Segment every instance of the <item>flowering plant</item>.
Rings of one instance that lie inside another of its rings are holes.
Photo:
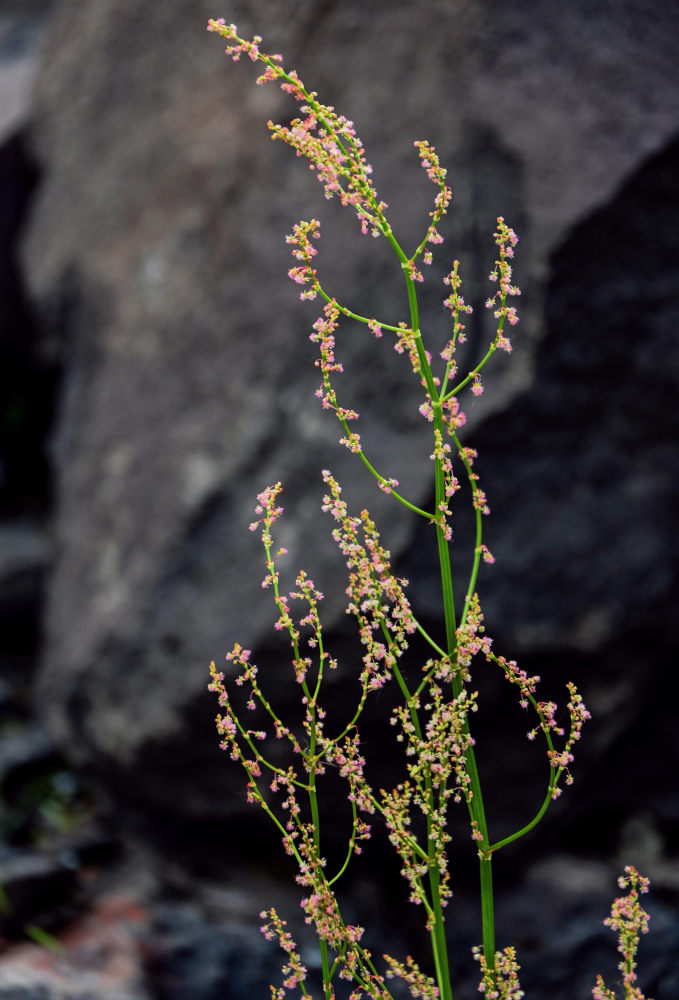
[[[305,919],[317,932],[325,1000],[334,999],[338,979],[352,982],[351,1000],[392,997],[387,980],[402,979],[413,997],[453,999],[443,914],[451,897],[448,816],[451,803],[464,803],[480,866],[482,946],[475,950],[487,999],[514,1000],[521,996],[515,949],[496,950],[492,874],[493,855],[534,828],[566,784],[570,784],[574,746],[589,715],[575,685],[568,683],[568,726],[561,726],[555,702],[537,699],[538,680],[495,651],[486,631],[476,585],[481,561],[494,562],[483,538],[483,520],[490,510],[474,469],[475,451],[460,439],[466,419],[459,400],[465,389],[476,397],[483,392],[482,372],[496,351],[512,352],[506,328],[518,324],[511,264],[519,237],[500,217],[495,231],[496,259],[490,278],[495,287],[486,304],[497,323],[487,351],[469,371],[458,372],[457,348],[465,339],[464,317],[471,312],[462,295],[458,260],[444,280],[450,291],[444,302],[451,315],[452,331],[435,365],[420,328],[417,287],[442,237],[437,228],[452,198],[434,147],[424,140],[415,143],[422,166],[437,192],[422,240],[410,254],[403,249],[392,229],[354,125],[306,88],[296,71],[283,68],[282,57],[260,51],[261,38],[241,39],[234,24],[211,19],[207,28],[228,40],[226,51],[236,62],[244,54],[264,68],[256,83],[275,82],[298,102],[301,114],[288,125],[269,123],[270,132],[305,157],[326,192],[356,213],[362,234],[387,240],[402,271],[410,316],[396,326],[356,313],[336,300],[321,282],[315,264],[320,225],[316,219],[297,223],[287,238],[294,261],[289,273],[304,299],[324,302],[311,334],[322,379],[316,395],[342,426],[341,443],[362,461],[382,491],[431,524],[440,566],[444,639],[437,641],[422,627],[406,595],[407,580],[396,577],[376,526],[366,509],[352,515],[330,470],[322,473],[327,490],[322,508],[336,523],[332,534],[349,568],[348,611],[356,620],[363,653],[353,704],[344,724],[331,733],[326,731],[322,682],[337,665],[325,643],[319,607],[323,596],[303,570],[288,594],[281,586],[279,564],[287,550],[275,546],[275,525],[282,513],[279,482],[260,492],[251,531],[260,530],[267,570],[262,585],[271,591],[278,615],[274,628],[286,635],[291,648],[292,682],[298,684],[304,715],[297,725],[281,718],[268,696],[250,652],[237,642],[226,657],[234,685],[246,689],[247,709],[266,720],[251,727],[235,707],[223,674],[212,663],[210,689],[217,694],[222,711],[216,719],[222,746],[246,773],[248,799],[262,808],[280,832],[286,853],[296,861]],[[365,453],[354,424],[359,414],[341,404],[335,384],[343,368],[335,354],[335,337],[342,317],[363,324],[376,338],[391,337],[395,351],[406,357],[424,393],[419,412],[431,425],[433,507],[425,509],[406,499],[396,479],[382,475]],[[490,837],[469,719],[477,707],[477,692],[472,689],[472,662],[477,656],[494,665],[516,691],[520,706],[534,714],[528,738],[544,740],[547,773],[545,795],[534,816],[521,828],[496,842]],[[378,816],[400,860],[411,901],[421,907],[431,943],[431,977],[412,960],[384,955],[385,971],[380,973],[363,941],[364,928],[345,922],[335,888],[370,833]],[[390,789],[373,789],[362,757],[359,724],[368,698],[389,683],[401,694],[390,721],[405,752],[405,779]],[[343,862],[330,872],[323,855],[319,806],[320,787],[330,766],[346,784],[350,826]],[[452,518],[460,474],[470,485],[476,536],[465,594],[459,606],[454,600],[451,567]],[[277,939],[286,954],[283,986],[271,991],[275,1000],[296,987],[309,998],[308,976],[295,943],[275,908],[262,913],[266,937]],[[427,650],[418,676],[413,682],[400,666],[403,652],[417,636]],[[600,982],[594,995],[606,1000],[611,996]]]

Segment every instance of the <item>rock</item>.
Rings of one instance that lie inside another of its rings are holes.
[[[11,654],[24,649],[31,650],[36,649],[38,624],[41,616],[44,593],[44,579],[49,557],[49,545],[45,530],[39,523],[15,520],[0,524],[0,628],[2,632],[2,649]]]
[[[38,944],[24,943],[0,957],[0,999],[5,1000],[116,1000],[149,1000],[151,995],[145,987],[142,956],[139,947],[139,928],[147,914],[135,899],[119,894],[109,894],[98,901],[91,910],[59,937],[56,948],[51,950]]]
[[[305,337],[317,313],[296,303],[283,236],[310,212],[323,221],[318,266],[338,298],[393,322],[407,317],[402,289],[381,243],[359,239],[354,221],[324,203],[307,170],[285,149],[269,144],[262,121],[292,113],[282,94],[253,86],[253,67],[227,65],[218,40],[203,33],[213,5],[169,0],[158,6],[64,1],[57,5],[37,89],[32,140],[43,175],[24,248],[24,269],[44,339],[65,369],[52,452],[57,487],[54,526],[56,545],[37,703],[53,737],[74,762],[98,775],[125,823],[137,822],[181,852],[204,851],[204,836],[246,841],[240,785],[217,753],[205,667],[239,640],[270,664],[281,657],[269,630],[275,615],[258,587],[263,571],[258,542],[247,530],[257,491],[283,479],[287,512],[280,534],[292,568],[303,560],[326,593],[326,612],[342,643],[340,563],[319,522],[320,468],[330,465],[354,502],[386,514],[385,541],[412,575],[416,607],[437,608],[428,553],[432,547],[335,445],[336,427],[314,406],[314,352]],[[593,737],[597,767],[574,828],[584,831],[603,782],[613,796],[616,754],[624,741],[644,774],[661,751],[652,731],[643,748],[625,732],[650,705],[670,733],[677,715],[664,666],[673,638],[665,617],[676,601],[676,545],[670,528],[678,480],[668,455],[677,416],[666,408],[676,389],[669,261],[675,260],[677,194],[670,183],[676,155],[675,11],[653,19],[633,0],[593,11],[583,0],[554,10],[456,4],[395,11],[392,4],[297,4],[256,0],[229,12],[245,33],[257,31],[327,100],[358,121],[380,190],[394,207],[394,226],[409,247],[419,235],[431,201],[410,143],[426,135],[434,142],[457,190],[446,253],[461,257],[468,299],[477,305],[470,345],[487,343],[483,306],[495,218],[502,213],[522,235],[516,276],[526,291],[514,358],[489,374],[485,399],[470,408],[469,428],[494,513],[488,531],[498,565],[480,581],[493,634],[530,664],[551,652],[550,687],[573,664],[604,713],[605,727]],[[430,443],[396,354],[347,327],[341,333],[347,400],[361,410],[368,450],[416,502],[427,503]],[[503,771],[494,789],[512,821],[524,808]],[[433,280],[422,328],[440,327],[442,289]],[[667,780],[653,777],[654,808],[668,796]],[[492,693],[486,731],[494,734],[500,704]],[[615,838],[600,813],[602,838]],[[528,768],[517,750],[517,779]]]
[[[263,940],[252,904],[273,903],[295,937],[313,983],[319,958],[308,940],[294,892],[277,885],[275,879],[236,872],[228,884],[191,883],[191,897],[177,890],[161,892],[131,866],[105,876],[110,887],[97,890],[87,907],[67,924],[55,929],[52,951],[28,942],[13,945],[0,956],[0,998],[71,1000],[87,996],[88,1000],[169,1000],[189,996],[194,1000],[265,996],[269,983],[280,984],[282,953],[275,943]],[[556,854],[549,861],[533,864],[523,876],[511,878],[511,888],[498,905],[498,944],[502,947],[509,940],[518,945],[522,984],[528,996],[548,996],[557,1000],[572,1000],[573,994],[587,996],[600,970],[610,983],[617,981],[616,936],[603,925],[616,885],[610,866]],[[677,921],[659,886],[643,903],[651,916],[650,929],[639,949],[639,983],[645,994],[664,1000],[676,994]],[[448,928],[457,993],[472,996],[478,985],[478,970],[471,957],[471,946],[477,942],[478,902],[465,893],[455,900],[455,919]],[[412,905],[385,913],[378,905],[370,877],[352,902],[364,911],[376,910],[382,936],[373,937],[374,921],[367,925],[378,969],[382,965],[377,948],[387,943],[392,954],[403,957],[408,947],[417,958],[423,939],[404,941],[411,929]],[[555,925],[559,934],[548,934]]]
[[[37,727],[26,726],[16,728],[14,732],[10,731],[0,736],[0,787],[4,800],[7,796],[8,786],[20,785],[36,773],[53,764],[56,753],[56,749],[45,733]]]
[[[516,944],[522,969],[521,984],[527,997],[549,997],[555,1000],[589,996],[599,971],[609,985],[620,983],[616,934],[603,925],[603,919],[609,915],[613,896],[619,892],[609,869],[599,863],[557,855],[548,861],[533,866],[524,882],[517,883],[499,906],[498,939]],[[649,933],[641,938],[638,959],[639,985],[645,996],[671,997],[676,985],[676,963],[672,958],[679,944],[679,928],[670,907],[653,897],[643,897],[642,904],[650,915]],[[558,926],[558,935],[552,932]]]
[[[0,885],[3,889],[5,904],[0,915],[0,930],[4,932],[6,928],[15,929],[36,918],[67,900],[74,890],[74,873],[71,867],[64,864],[57,858],[51,858],[33,851],[13,849],[0,847]]]
[[[212,922],[194,905],[173,903],[156,906],[146,942],[146,971],[155,989],[155,995],[166,1000],[181,1000],[188,995],[197,1000],[215,1000],[226,995],[235,1000],[268,995],[270,983],[276,983],[281,979],[278,964],[279,950],[267,944],[256,928],[237,928],[226,933]]]
[[[47,424],[51,418],[54,374],[46,357],[40,357],[36,345],[36,332],[17,260],[17,242],[25,220],[29,200],[37,180],[36,168],[26,149],[25,130],[30,112],[30,94],[38,60],[47,2],[3,3],[0,15],[0,671],[2,675],[0,710],[11,710],[18,689],[27,687],[38,644],[44,581],[49,552],[43,517],[49,490],[44,445]]]
[[[44,36],[46,18],[52,6],[52,0],[10,0],[3,5],[0,15],[0,112],[0,146],[24,126],[30,115],[32,87],[40,56],[40,44]]]
[[[47,357],[38,356],[35,328],[17,260],[17,241],[24,225],[28,203],[37,181],[36,167],[26,148],[25,131],[30,114],[30,97],[50,3],[33,2],[4,4],[0,18],[0,517],[34,517],[43,511],[48,490],[43,449],[46,425],[51,417],[54,375]]]
[[[535,388],[518,398],[506,414],[489,419],[479,433],[480,467],[497,515],[489,527],[489,544],[497,556],[504,579],[499,601],[490,588],[488,611],[520,625],[502,629],[524,648],[564,647],[588,652],[601,649],[622,635],[654,626],[668,632],[657,636],[652,645],[669,648],[672,640],[672,607],[676,596],[679,549],[670,514],[679,500],[679,480],[670,471],[679,428],[675,399],[679,388],[679,364],[674,335],[679,317],[679,303],[673,291],[679,240],[675,226],[663,222],[679,213],[674,181],[679,164],[679,137],[647,160],[607,203],[578,224],[552,255],[544,305],[547,332],[534,357]],[[520,585],[525,576],[542,580],[539,593]],[[550,447],[559,458],[548,465]],[[515,477],[520,483],[521,500],[517,501]]]

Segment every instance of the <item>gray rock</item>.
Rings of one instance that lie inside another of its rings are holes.
[[[30,772],[43,766],[53,758],[55,753],[55,748],[45,733],[36,727],[22,727],[14,732],[10,731],[0,737],[1,758],[0,763],[0,786],[6,794],[6,782],[25,772]]]
[[[203,32],[215,5],[167,0],[162,5],[62,2],[56,8],[36,94],[33,143],[44,173],[24,248],[25,274],[42,320],[45,344],[65,369],[52,455],[58,488],[54,527],[56,546],[38,701],[51,734],[72,760],[95,771],[124,811],[148,817],[164,837],[175,823],[243,816],[243,800],[216,748],[205,668],[238,640],[272,659],[272,608],[258,588],[263,569],[257,540],[247,531],[256,492],[280,478],[287,486],[281,543],[318,578],[331,624],[342,618],[341,564],[319,519],[320,467],[331,466],[353,502],[385,515],[384,541],[413,573],[415,604],[435,614],[429,539],[391,507],[336,442],[337,429],[312,399],[317,377],[307,333],[317,313],[296,301],[283,237],[300,217],[322,219],[319,270],[339,300],[393,322],[407,317],[400,277],[381,243],[363,240],[290,151],[268,141],[263,121],[291,115],[291,104],[275,90],[254,87],[252,66],[227,64],[219,41]],[[477,305],[470,341],[481,348],[490,336],[483,309],[494,219],[501,214],[522,234],[516,274],[525,291],[513,359],[489,374],[485,399],[471,407],[469,429],[494,512],[488,532],[499,563],[481,579],[490,623],[510,655],[554,652],[586,677],[604,667],[589,687],[607,718],[597,752],[614,752],[622,718],[633,722],[642,708],[637,679],[664,659],[650,653],[617,668],[632,625],[639,640],[652,627],[657,650],[669,648],[661,630],[675,593],[676,542],[670,529],[678,478],[670,460],[676,373],[670,261],[676,261],[676,191],[664,181],[673,162],[679,82],[675,69],[676,9],[650,19],[642,2],[532,7],[436,3],[400,10],[390,3],[296,3],[253,0],[228,11],[244,33],[257,31],[327,100],[356,121],[405,246],[419,238],[431,201],[410,143],[425,136],[435,143],[457,194],[444,250],[462,260],[468,299]],[[347,400],[362,411],[364,440],[386,475],[396,475],[415,502],[428,503],[429,442],[412,386],[393,352],[348,327],[341,332]],[[421,326],[444,334],[440,286],[432,278]]]
[[[29,621],[35,626],[35,609],[42,597],[42,586],[49,555],[49,545],[45,530],[39,524],[27,522],[0,523],[0,620],[6,637],[7,632],[17,631]]]
[[[278,983],[281,977],[279,969],[279,948],[268,947],[257,927],[239,928],[228,931],[207,920],[194,905],[160,904],[155,909],[146,947],[148,976],[154,987],[154,994],[164,1000],[180,1000],[190,994],[195,1000],[213,1000],[223,995],[238,1000],[268,995],[270,983]]]
[[[3,3],[0,9],[0,145],[25,124],[30,115],[32,87],[39,60],[41,42],[45,32],[47,16],[52,6],[51,0],[11,0]]]
[[[74,892],[74,871],[56,859],[28,850],[13,849],[3,846],[0,849],[0,881],[6,903],[0,915],[0,930],[5,931],[8,926],[15,928],[63,902]]]

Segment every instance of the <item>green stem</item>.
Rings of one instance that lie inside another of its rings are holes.
[[[431,818],[427,816],[428,853],[432,860],[428,867],[428,873],[433,913],[431,933],[432,950],[441,1000],[453,1000],[448,953],[445,936],[445,927],[440,894],[440,875],[435,857],[436,852],[432,837]],[[407,290],[410,312],[410,325],[415,334],[415,341],[423,379],[430,397],[434,403],[438,403],[438,394],[419,330],[419,313],[415,285],[407,270],[403,267]],[[452,596],[452,581],[447,546],[441,530],[437,526],[437,532],[443,579],[447,568],[447,583],[444,587],[444,603],[447,607],[446,630],[449,637],[451,624],[453,641],[455,634],[454,602]],[[436,510],[443,497],[444,481],[441,463],[437,460],[435,465],[436,491]],[[386,234],[404,266],[407,262],[407,258],[391,234]],[[420,730],[419,721],[411,699],[411,715],[416,731]],[[432,796],[431,779],[428,775],[426,786],[428,795]],[[439,424],[443,426],[439,408],[438,415]],[[442,542],[447,559],[443,558]]]
[[[321,643],[319,651],[319,668],[316,689],[312,700],[305,680],[302,687],[308,700],[309,724],[309,738],[310,742],[308,756],[310,761],[315,758],[317,739],[317,729],[316,720],[317,716],[316,701],[321,682],[323,666],[323,648]],[[309,780],[308,795],[312,820],[313,838],[314,847],[317,857],[321,858],[320,841],[320,819],[316,786],[316,761],[309,765]],[[333,993],[331,982],[330,964],[327,943],[320,935],[318,940],[321,959],[324,988],[326,1000],[331,1000]],[[300,658],[296,639],[293,635],[293,643],[295,659]],[[317,638],[320,639],[320,629],[317,629]]]
[[[316,788],[316,772],[314,766],[309,774],[309,800],[312,818],[314,847],[319,858],[320,856],[320,821]],[[333,993],[331,982],[330,966],[327,942],[319,936],[318,941],[321,958],[324,989],[326,1000],[331,1000]],[[316,729],[312,724],[310,739],[311,743],[310,750],[310,757],[315,753]],[[315,717],[315,708],[311,712]]]
[[[492,871],[487,824],[479,775],[473,748],[470,744],[466,754],[466,765],[470,780],[470,792],[468,803],[472,824],[482,837],[479,848],[483,938],[484,954],[490,970],[495,970],[495,945]],[[387,224],[380,227],[392,246],[401,263],[405,278],[410,312],[410,327],[413,332],[422,377],[433,407],[434,427],[444,439],[444,427],[441,401],[421,337],[416,289],[408,270],[409,261]],[[440,894],[440,881],[438,869],[435,865],[429,865],[429,877],[434,915],[432,931],[432,946],[441,1000],[453,1000]],[[446,645],[451,662],[455,662],[457,649],[456,620],[449,544],[441,526],[437,523],[436,528],[444,610]],[[435,509],[438,514],[440,504],[445,504],[445,477],[441,459],[435,458]],[[463,692],[463,679],[457,671],[453,675],[453,694],[457,697]],[[408,701],[411,717],[418,731],[419,720],[411,697]],[[408,693],[407,687],[400,676],[400,672],[395,673],[404,694]],[[431,858],[434,852],[430,836],[431,828],[428,821],[428,845]],[[470,732],[467,721],[464,732]],[[432,792],[428,783],[427,792]]]
[[[491,860],[488,854],[489,838],[481,785],[473,748],[470,744],[466,752],[466,769],[470,779],[470,792],[468,803],[472,823],[482,837],[479,852],[483,942],[484,954],[489,969],[495,970],[495,942],[493,888]],[[444,536],[441,528],[437,525],[437,536],[443,593],[447,643],[451,662],[456,657],[457,641],[449,545]],[[457,670],[453,675],[453,692],[456,698],[463,692],[463,681]],[[443,472],[437,459],[437,508],[439,501],[439,479],[443,483]],[[469,733],[469,725],[465,720],[464,729],[465,735]]]
[[[479,851],[481,892],[483,945],[488,968],[495,970],[495,944],[492,872],[490,857],[487,852],[490,845],[482,791],[473,746],[469,745],[465,755],[467,772],[470,779],[470,792],[468,804],[473,827],[478,830],[482,838]],[[450,548],[441,525],[437,524],[436,528],[444,610],[447,649],[451,662],[455,662],[457,650],[456,617],[452,578]],[[433,405],[434,427],[443,440],[444,432],[442,409],[420,337],[417,342],[424,377]],[[441,460],[437,457],[435,461],[435,508],[437,512],[445,501],[445,477]],[[418,329],[416,298],[414,284],[406,271],[406,280],[411,308],[411,325],[414,330]],[[452,683],[454,697],[459,697],[463,690],[463,681],[459,671],[454,671]],[[441,906],[437,880],[432,887],[434,905]],[[469,733],[468,721],[464,724],[465,735]],[[450,984],[448,978],[448,996],[450,996]]]
[[[489,849],[489,853],[495,852],[501,848],[521,838],[538,824],[546,812],[551,803],[556,782],[555,779],[556,771],[550,777],[549,788],[541,807],[533,819],[521,829],[492,845]]]
[[[494,910],[492,868],[492,856],[480,849],[479,853],[480,865],[480,878],[482,913],[482,923],[484,956],[489,970],[493,970],[493,981],[495,981],[495,956],[496,952],[495,941]]]
[[[450,432],[460,457],[464,465],[471,488],[474,501],[475,522],[476,534],[472,567],[466,593],[464,606],[461,616],[461,624],[465,624],[470,604],[475,590],[482,553],[483,523],[481,506],[476,501],[479,492],[469,459],[466,455],[461,443],[455,433]]]

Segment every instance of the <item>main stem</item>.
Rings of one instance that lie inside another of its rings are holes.
[[[471,818],[482,837],[479,847],[480,881],[483,944],[484,956],[489,970],[495,970],[495,929],[491,854],[487,852],[490,846],[481,785],[473,748],[470,744],[466,752],[466,765],[470,780],[470,793],[469,806]],[[456,663],[457,651],[456,617],[449,544],[441,527],[436,525],[437,542],[443,598],[447,651],[452,664]],[[419,315],[415,285],[407,270],[404,268],[410,311],[411,329],[415,332],[417,350],[424,381],[433,405],[434,427],[444,440],[444,428],[441,402],[420,333]],[[443,940],[443,917],[437,878],[429,872],[433,903],[436,915],[435,928],[441,927],[434,945],[435,958]],[[441,460],[437,457],[435,461],[435,511],[439,511],[439,505],[445,502],[445,478]],[[452,1000],[447,956],[444,973],[445,984],[439,975],[439,965],[437,960],[437,975],[444,1000]],[[453,692],[456,698],[462,693],[463,685],[459,672],[453,669]],[[403,265],[407,260],[397,242],[387,234]],[[465,722],[465,733],[469,732],[468,722]]]
[[[482,917],[483,948],[488,970],[495,970],[495,928],[492,871],[492,855],[487,853],[490,846],[481,785],[473,745],[466,750],[466,767],[470,780],[470,796],[469,803],[470,815],[482,837],[479,847],[480,885]],[[453,593],[450,548],[441,528],[436,526],[445,620],[446,646],[451,663],[455,664],[457,653],[456,619]],[[435,462],[436,494],[436,510],[444,500],[444,476],[441,461],[437,458]],[[459,671],[453,670],[452,688],[456,699],[462,693],[463,684]],[[434,405],[434,427],[443,435],[443,423],[440,405]],[[470,729],[466,720],[464,730],[467,735]]]
[[[316,787],[316,774],[315,765],[309,776],[309,799],[312,817],[312,822],[314,846],[320,858],[320,820]],[[330,963],[327,942],[320,936],[318,940],[321,959],[324,991],[326,1000],[331,1000],[333,993],[331,982]],[[313,760],[316,750],[316,737],[317,731],[315,723],[316,710],[311,708],[313,723],[310,729],[310,746],[309,755]]]

